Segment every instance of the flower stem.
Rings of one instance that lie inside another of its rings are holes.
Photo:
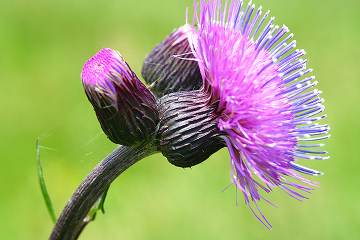
[[[154,153],[155,149],[150,143],[145,143],[132,147],[120,146],[117,148],[95,167],[91,173],[84,180],[74,193],[63,210],[54,227],[49,240],[70,240],[77,239],[82,231],[90,221],[86,217],[90,210],[108,188],[113,181],[124,171],[138,161]]]

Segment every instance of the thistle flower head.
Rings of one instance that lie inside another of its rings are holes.
[[[144,86],[119,53],[111,49],[106,48],[99,51],[98,53],[85,63],[82,73],[82,80],[87,97],[93,106],[102,128],[111,141],[118,144],[127,145],[132,145],[142,141],[151,137],[155,130],[158,120],[158,115],[156,107],[156,100],[153,94]]]
[[[269,192],[275,187],[279,187],[295,198],[300,200],[305,198],[302,193],[310,191],[314,183],[305,179],[300,173],[319,176],[320,172],[298,165],[295,161],[299,159],[312,160],[326,159],[326,152],[318,149],[323,145],[317,141],[327,138],[329,126],[316,123],[326,115],[318,115],[324,110],[323,101],[320,97],[320,91],[313,88],[317,83],[314,76],[308,76],[313,70],[306,68],[305,51],[296,49],[296,42],[291,40],[293,36],[285,25],[280,27],[274,24],[274,18],[269,18],[269,12],[264,13],[261,7],[256,9],[251,0],[247,5],[241,0],[231,0],[229,6],[223,6],[221,0],[200,0],[200,5],[195,4],[195,17],[197,27],[188,35],[191,48],[199,66],[204,83],[203,90],[211,96],[209,102],[217,102],[218,128],[222,133],[231,157],[232,173],[232,181],[243,193],[246,203],[254,213],[269,228],[270,224],[258,208],[257,202],[264,198],[260,192]]]
[[[193,27],[187,24],[177,29],[167,37],[158,45],[150,53],[145,60],[142,69],[142,75],[153,91],[158,96],[162,96],[169,93],[181,91],[186,91],[200,89],[202,85],[202,80],[200,72],[196,62],[188,59],[193,57],[187,36]]]
[[[212,154],[224,146],[228,148],[231,160],[231,179],[235,186],[243,193],[246,204],[260,221],[267,227],[272,227],[258,206],[258,202],[262,199],[270,203],[263,195],[278,187],[300,201],[305,199],[304,193],[310,192],[317,184],[306,179],[303,174],[317,176],[321,172],[299,165],[297,160],[320,160],[327,159],[327,152],[322,150],[323,144],[320,142],[328,137],[329,126],[320,122],[326,117],[320,91],[313,88],[318,84],[307,65],[305,51],[296,49],[296,42],[286,26],[274,25],[274,18],[269,18],[269,11],[263,12],[262,7],[256,8],[252,1],[246,4],[241,0],[231,0],[224,6],[221,0],[199,0],[199,4],[195,3],[194,26],[186,25],[176,30],[154,49],[145,60],[142,71],[142,75],[160,99],[156,99],[152,94],[140,81],[118,53],[110,49],[102,50],[87,62],[84,67],[82,77],[86,93],[95,110],[103,130],[113,142],[126,145],[132,145],[150,137],[154,145],[172,164],[182,167],[191,167],[205,160]]]

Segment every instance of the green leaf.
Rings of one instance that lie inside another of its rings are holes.
[[[37,139],[36,144],[36,151],[37,167],[37,171],[38,179],[40,186],[42,194],[44,200],[49,214],[54,224],[56,221],[56,216],[51,199],[48,192],[45,181],[44,177],[43,170],[40,158],[40,151],[41,147],[39,143],[39,139]]]
[[[101,211],[104,215],[105,213],[104,205],[106,197],[109,189],[109,186],[106,190],[98,200],[93,207],[92,207],[87,215],[87,216],[84,220],[84,222],[88,223],[95,220],[97,215],[98,211]]]
[[[97,210],[98,208],[98,212],[100,209],[102,213],[105,214],[105,210],[104,205],[105,201],[109,188],[107,188],[107,189],[103,194],[101,197],[99,204]]]

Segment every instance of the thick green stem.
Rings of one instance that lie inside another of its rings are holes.
[[[96,202],[108,188],[113,181],[124,171],[138,161],[154,153],[156,149],[150,144],[144,143],[135,147],[129,147],[121,146],[116,149],[94,168],[94,169],[86,178],[77,189],[68,202],[57,221],[49,239],[52,240],[72,240],[77,238],[88,222],[86,218],[87,215]]]

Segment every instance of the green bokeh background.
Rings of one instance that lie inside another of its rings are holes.
[[[0,239],[46,239],[51,230],[52,225],[41,196],[36,176],[35,141],[38,136],[42,145],[52,149],[41,152],[48,187],[58,214],[75,188],[99,160],[115,147],[102,133],[93,111],[84,94],[80,80],[80,74],[83,63],[100,48],[109,47],[119,50],[139,75],[142,62],[147,53],[173,29],[185,22],[185,7],[192,6],[192,0],[181,1],[143,0],[74,1],[18,0],[10,1],[0,0],[0,132],[1,136],[0,151]],[[360,239],[360,181],[358,152],[360,140],[360,92],[360,4],[358,0],[340,1],[286,0],[255,0],[256,3],[272,10],[278,24],[285,23],[295,34],[299,47],[307,50],[311,66],[320,82],[319,88],[324,91],[332,136],[327,147],[333,157],[328,161],[309,164],[325,172],[325,176],[320,177],[321,187],[312,194],[310,200],[301,203],[276,190],[269,198],[280,207],[262,206],[274,227],[270,232],[259,223],[241,202],[236,206],[234,189],[221,192],[229,182],[229,158],[225,149],[217,153],[204,163],[191,169],[182,169],[171,166],[160,153],[145,159],[126,172],[112,185],[106,203],[107,215],[99,215],[95,223],[89,225],[80,239],[215,239]]]

